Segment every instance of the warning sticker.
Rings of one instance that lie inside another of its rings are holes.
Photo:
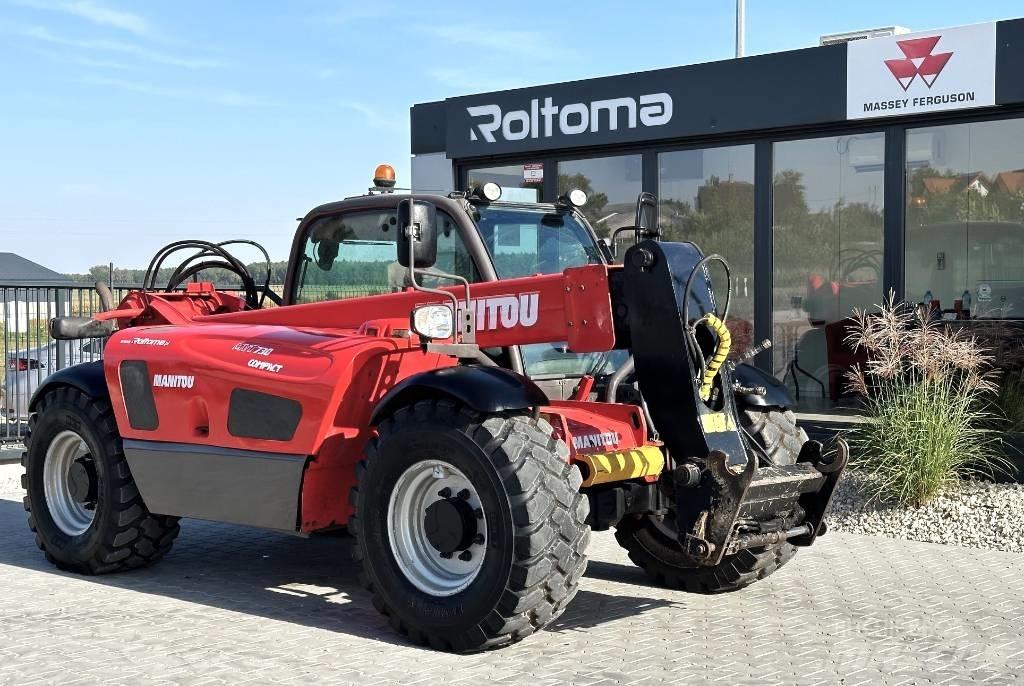
[[[543,163],[529,163],[523,165],[523,181],[527,184],[542,184],[544,176],[543,167]]]

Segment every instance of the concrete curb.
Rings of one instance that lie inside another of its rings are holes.
[[[0,465],[11,464],[19,464],[25,447],[21,445],[11,445],[0,448]]]

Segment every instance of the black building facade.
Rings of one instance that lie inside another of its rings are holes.
[[[512,197],[549,201],[575,186],[591,195],[585,212],[602,235],[632,222],[631,208],[639,191],[652,191],[660,200],[660,224],[667,240],[692,240],[708,251],[723,254],[733,266],[733,338],[746,343],[771,337],[776,346],[758,359],[799,394],[804,410],[829,409],[844,401],[843,371],[857,358],[842,343],[852,308],[878,304],[889,291],[910,302],[927,302],[946,319],[1024,319],[1024,27],[1024,18],[689,66],[460,97],[413,106],[411,116],[414,187],[448,189],[493,179]]]

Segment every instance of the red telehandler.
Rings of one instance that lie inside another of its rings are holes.
[[[369,194],[315,208],[297,226],[282,299],[263,284],[222,244],[182,240],[156,254],[144,284],[114,306],[104,285],[97,285],[107,309],[91,318],[53,319],[50,332],[57,338],[107,337],[104,359],[50,375],[34,396],[24,459],[29,524],[48,559],[62,569],[93,575],[146,566],[168,553],[184,516],[304,534],[348,527],[374,605],[413,641],[465,653],[512,643],[542,628],[566,609],[584,572],[590,531],[616,527],[616,539],[655,581],[695,592],[729,591],[768,576],[825,531],[824,514],[848,457],[845,443],[828,452],[796,427],[787,389],[754,367],[729,360],[729,280],[726,262],[690,243],[659,242],[654,196],[639,197],[632,242],[620,266],[579,210],[586,196],[575,190],[552,204],[503,202],[496,184],[445,195],[394,193],[394,173],[383,166]],[[239,275],[243,292],[233,295],[195,277],[216,267]],[[158,288],[169,255],[193,251]],[[711,272],[724,272],[718,293]]]

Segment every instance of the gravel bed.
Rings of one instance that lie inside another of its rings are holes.
[[[0,495],[16,495],[20,496],[23,492],[21,488],[20,478],[23,471],[21,465],[16,463],[14,464],[0,464]]]
[[[827,522],[831,530],[852,533],[1014,552],[1024,552],[1024,484],[998,484],[976,481],[964,481],[959,488],[939,496],[925,506],[904,508],[871,500],[865,489],[866,478],[853,472],[847,472],[836,490]]]

